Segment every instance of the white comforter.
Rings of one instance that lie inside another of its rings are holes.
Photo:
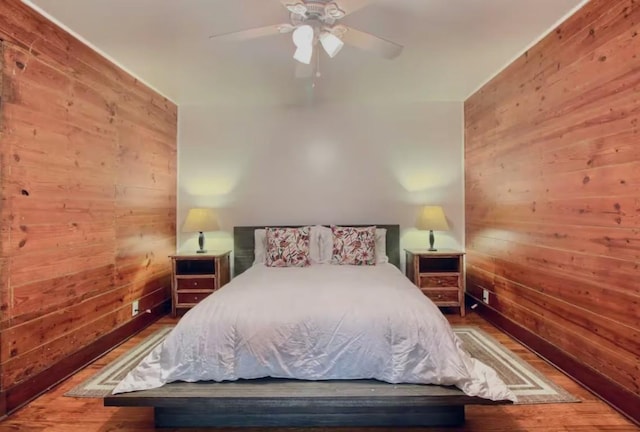
[[[469,395],[495,400],[516,399],[492,369],[472,358],[461,348],[461,343],[440,311],[392,264],[373,266],[314,265],[304,268],[268,268],[262,265],[255,265],[186,313],[162,343],[158,346],[118,384],[113,393],[119,393],[154,388],[173,381],[234,380],[245,378],[274,377],[313,380],[338,379],[376,379],[392,383],[418,383],[456,386]]]

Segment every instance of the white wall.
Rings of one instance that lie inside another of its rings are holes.
[[[251,107],[181,106],[179,112],[178,165],[178,231],[189,208],[197,206],[216,208],[223,232],[206,234],[206,249],[232,249],[232,230],[235,225],[362,223],[397,223],[401,225],[401,247],[425,247],[428,233],[412,229],[421,204],[441,204],[452,227],[450,232],[436,233],[436,246],[459,248],[464,245],[463,162],[463,104],[459,102],[426,102],[417,104],[387,104],[378,106],[314,105],[285,108]],[[196,250],[197,235],[178,233],[178,250]]]

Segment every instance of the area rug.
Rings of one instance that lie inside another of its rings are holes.
[[[454,331],[463,342],[465,349],[475,358],[492,367],[515,394],[519,398],[517,404],[530,404],[579,402],[579,400],[560,387],[553,383],[491,336],[477,327],[473,326],[453,326]],[[157,331],[94,375],[66,393],[65,396],[76,397],[102,398],[110,394],[119,381],[150,351],[163,340],[172,327],[166,327]]]

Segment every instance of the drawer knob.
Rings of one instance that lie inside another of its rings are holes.
[[[437,297],[439,299],[443,298],[442,297],[442,294],[438,294]]]
[[[199,299],[199,297],[195,296],[194,299],[196,301],[200,300]]]
[[[197,286],[198,284],[197,280],[196,282],[195,280],[193,283],[194,286]]]

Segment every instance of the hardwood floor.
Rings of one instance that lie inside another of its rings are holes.
[[[640,431],[638,427],[576,383],[472,312],[462,319],[454,312],[447,315],[452,324],[467,324],[476,325],[488,332],[555,382],[582,400],[580,403],[503,406],[472,406],[467,408],[467,422],[463,428],[427,429],[431,431],[498,431],[503,432],[524,431],[557,432],[606,431]],[[139,432],[156,430],[153,423],[153,414],[150,408],[108,408],[102,406],[102,399],[77,398],[63,397],[64,393],[87,378],[163,325],[175,323],[175,319],[166,316],[134,337],[4,420],[0,425],[0,431],[95,432]],[[388,429],[380,428],[356,429],[362,431],[380,432]],[[282,429],[270,429],[271,432],[285,431],[294,432],[301,428]],[[327,428],[333,432],[337,432],[355,429]],[[234,429],[244,432],[253,432],[259,429]],[[317,432],[322,432],[323,428],[313,428]],[[175,432],[181,429],[162,429]],[[194,432],[200,429],[183,429]]]

